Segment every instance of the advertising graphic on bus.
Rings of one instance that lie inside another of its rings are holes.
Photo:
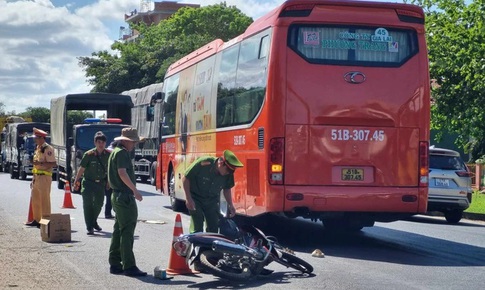
[[[323,1],[287,1],[250,25],[243,34],[227,42],[216,40],[172,64],[165,75],[163,91],[162,143],[158,158],[157,187],[170,196],[175,211],[183,208],[185,197],[182,185],[183,172],[196,158],[207,155],[220,156],[225,149],[232,150],[244,164],[244,168],[236,170],[233,202],[239,215],[254,216],[269,213],[282,213],[290,217],[300,217],[323,220],[325,227],[356,229],[373,225],[375,221],[391,221],[426,211],[427,202],[430,101],[430,85],[423,10],[416,5],[357,1]]]

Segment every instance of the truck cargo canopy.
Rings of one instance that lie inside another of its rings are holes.
[[[131,124],[131,108],[133,108],[133,103],[130,96],[118,94],[98,93],[83,93],[81,94],[70,94],[60,97],[51,99],[51,140],[53,145],[62,146],[66,146],[67,140],[72,134],[72,124],[67,124],[67,112],[75,110],[82,111],[106,111],[107,115],[107,118],[121,118],[123,124]]]
[[[162,92],[163,88],[163,83],[157,83],[141,88],[134,89],[127,91],[121,93],[130,96],[134,104],[134,108],[132,112],[132,116],[131,125],[137,129],[140,135],[148,139],[154,138],[158,138],[161,112],[161,105],[154,105],[154,121],[147,122],[147,108],[152,101],[152,96],[158,92]]]

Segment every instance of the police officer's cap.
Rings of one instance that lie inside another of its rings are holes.
[[[223,153],[224,160],[226,164],[227,165],[233,170],[237,168],[238,167],[242,167],[244,166],[232,151],[228,150],[225,150]]]
[[[37,137],[41,137],[45,138],[47,136],[47,132],[45,132],[45,131],[34,127],[33,130],[34,136]]]

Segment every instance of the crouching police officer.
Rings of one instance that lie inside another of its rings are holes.
[[[201,157],[192,163],[186,171],[182,180],[184,190],[186,197],[186,206],[191,216],[190,233],[199,232],[203,231],[204,220],[206,221],[206,232],[218,232],[219,217],[220,211],[220,193],[222,189],[228,205],[229,217],[235,216],[235,209],[232,202],[231,189],[234,185],[234,173],[236,169],[243,166],[234,153],[226,149],[221,157],[210,157],[212,156]]]
[[[85,152],[82,158],[79,169],[76,176],[74,190],[79,191],[81,184],[81,178],[83,175],[82,182],[82,188],[81,192],[83,200],[84,217],[88,236],[89,235],[94,235],[94,230],[99,231],[103,229],[97,224],[97,219],[101,211],[104,201],[105,191],[108,187],[107,176],[107,170],[109,154],[110,154],[106,149],[106,136],[99,130],[94,137],[94,148]]]
[[[52,179],[52,170],[56,165],[56,161],[53,147],[48,144],[45,140],[47,133],[44,131],[33,127],[34,139],[36,144],[36,148],[33,159],[33,178],[31,184],[31,196],[33,221],[25,225],[40,227],[39,223],[42,217],[43,216],[51,214],[51,204],[50,195]]]

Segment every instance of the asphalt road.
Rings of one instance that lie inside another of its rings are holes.
[[[314,275],[302,275],[298,272],[276,264],[267,266],[275,273],[243,284],[236,284],[204,274],[186,276],[179,275],[170,280],[162,281],[153,277],[153,269],[157,266],[168,268],[175,215],[170,209],[168,198],[157,193],[153,187],[147,184],[138,184],[145,199],[139,203],[139,221],[136,231],[134,250],[138,266],[149,273],[148,277],[134,278],[109,274],[108,250],[114,220],[105,220],[102,214],[99,223],[104,230],[94,236],[87,236],[84,226],[81,195],[71,194],[75,209],[61,209],[65,195],[64,191],[57,189],[54,182],[52,188],[52,212],[66,213],[71,215],[72,243],[47,243],[41,241],[38,229],[24,226],[28,213],[28,204],[30,196],[29,181],[11,180],[8,174],[0,173],[0,288],[37,289],[154,289],[168,286],[172,289],[231,289],[235,288],[286,289],[482,289],[485,281],[485,222],[464,220],[459,225],[448,225],[442,217],[417,216],[410,220],[391,223],[379,223],[356,234],[336,235],[324,232],[320,223],[303,220],[291,220],[279,217],[272,217],[261,219],[242,219],[262,228],[265,233],[277,236],[281,244],[294,250],[298,256],[311,263],[315,267]],[[324,258],[311,257],[311,251],[319,249],[326,253]],[[182,214],[183,230],[187,232],[189,221],[187,214]]]

